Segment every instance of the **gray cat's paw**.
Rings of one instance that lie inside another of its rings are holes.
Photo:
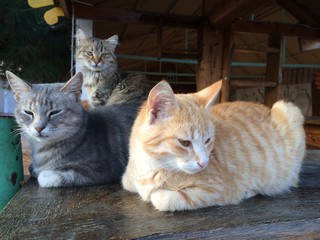
[[[45,170],[45,171],[40,172],[39,176],[38,177],[38,182],[41,187],[57,187],[61,186],[62,181],[62,177],[54,171]]]

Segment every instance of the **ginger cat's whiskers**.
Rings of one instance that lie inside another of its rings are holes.
[[[240,102],[224,103],[211,106],[221,87],[221,81],[197,93],[191,94],[174,94],[169,84],[162,80],[150,92],[147,100],[141,108],[133,127],[130,139],[130,153],[128,165],[122,179],[123,187],[129,191],[136,192],[146,201],[150,201],[157,210],[164,211],[175,211],[199,208],[216,205],[238,204],[243,200],[258,194],[271,196],[287,192],[298,183],[299,174],[305,150],[305,135],[303,127],[304,119],[300,111],[294,104],[281,101],[275,103],[271,109],[259,104],[247,102]],[[140,179],[149,179],[142,183]]]

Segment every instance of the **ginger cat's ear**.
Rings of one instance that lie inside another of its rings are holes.
[[[202,90],[196,93],[195,94],[198,100],[207,108],[213,105],[214,102],[219,95],[222,85],[222,80],[219,81]]]
[[[167,82],[163,80],[154,86],[151,90],[148,97],[147,102],[147,110],[150,124],[154,124],[156,122],[164,120],[172,115],[173,110],[178,106],[175,96],[171,87]]]
[[[60,90],[60,91],[69,92],[74,94],[77,100],[77,101],[81,101],[82,87],[83,80],[83,76],[82,72],[78,72],[66,83],[65,84]]]
[[[7,80],[8,80],[10,87],[11,85],[12,92],[13,90],[15,100],[18,101],[20,100],[20,95],[25,92],[27,92],[31,90],[31,85],[30,85],[11,72],[10,71],[6,71]]]

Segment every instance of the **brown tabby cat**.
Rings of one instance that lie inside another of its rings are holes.
[[[129,162],[122,180],[124,188],[133,192],[138,192],[144,201],[151,201],[155,208],[161,211],[173,211],[198,208],[216,205],[237,204],[243,200],[258,194],[267,195],[273,195],[282,193],[297,185],[300,170],[305,151],[305,136],[303,126],[304,118],[299,109],[291,103],[279,101],[270,109],[260,104],[245,102],[233,102],[220,104],[210,107],[221,88],[221,81],[197,93],[191,94],[174,94],[168,82],[162,81],[152,89],[147,100],[142,107],[134,124],[130,140]]]
[[[118,36],[115,35],[107,39],[91,38],[89,37],[79,28],[76,35],[76,52],[75,56],[78,63],[84,76],[84,88],[87,94],[89,104],[91,108],[102,105],[109,105],[123,103],[140,103],[147,99],[148,94],[151,88],[151,84],[147,78],[142,74],[136,73],[128,74],[124,72],[119,68],[115,51],[116,47],[118,44]]]

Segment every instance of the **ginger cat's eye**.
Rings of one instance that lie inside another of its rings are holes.
[[[211,138],[208,138],[205,143],[206,144],[208,144],[211,140]]]
[[[189,140],[185,140],[179,139],[178,140],[182,146],[187,147],[191,145],[191,142]]]

